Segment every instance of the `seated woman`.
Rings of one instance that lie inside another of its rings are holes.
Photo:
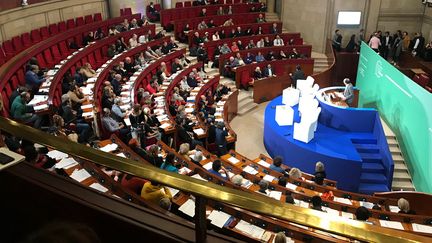
[[[166,187],[156,182],[152,181],[147,181],[144,185],[141,191],[141,197],[146,200],[157,205],[159,205],[160,202],[163,198],[172,199],[172,196],[170,190]]]
[[[85,63],[83,67],[81,69],[82,73],[87,81],[88,78],[91,78],[96,77],[96,73],[94,69],[92,69],[92,67],[90,63]]]
[[[156,80],[149,82],[146,87],[146,90],[152,95],[153,95],[159,92],[159,86],[157,82],[157,80]]]
[[[260,67],[258,65],[255,69],[254,74],[254,78],[255,80],[260,79],[262,79],[264,76],[262,72]]]
[[[192,162],[198,165],[199,165],[202,160],[203,160],[203,156],[202,152],[198,150],[199,151],[196,151],[194,155],[190,158]]]
[[[280,50],[280,52],[278,56],[278,58],[279,60],[284,59],[288,58],[287,57],[283,50]]]
[[[178,154],[179,153],[184,159],[188,160],[191,153],[190,149],[190,145],[187,143],[182,143],[179,148]]]
[[[315,210],[322,211],[323,211],[322,206],[322,200],[320,196],[313,196],[311,199],[312,206],[311,208]]]
[[[408,200],[404,199],[405,198],[400,198],[398,201],[398,206],[400,210],[399,213],[407,214],[411,214],[415,215],[416,213],[416,212],[410,209],[410,206]]]
[[[302,172],[297,168],[293,168],[289,171],[288,175],[289,173],[290,178],[297,179],[299,179],[304,180],[302,176]]]
[[[175,155],[172,153],[168,153],[168,154],[165,159],[165,161],[161,166],[160,168],[171,172],[178,173],[179,169],[175,166],[174,167],[174,163]]]
[[[319,162],[316,163],[315,170],[314,179],[313,179],[315,183],[319,185],[323,185],[323,182],[326,177],[326,175],[325,168],[323,163],[319,161]]]
[[[267,195],[267,191],[269,184],[269,182],[265,180],[261,180],[258,184],[259,185],[259,189],[258,192],[262,194]]]
[[[236,42],[232,42],[232,44],[231,48],[230,48],[232,52],[236,52],[240,51],[239,47],[238,47]]]

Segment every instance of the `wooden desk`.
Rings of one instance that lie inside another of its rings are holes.
[[[292,82],[291,77],[287,74],[278,76],[255,80],[254,83],[254,88],[253,95],[254,103],[260,103],[268,101],[273,99],[281,95],[283,90],[291,86]]]

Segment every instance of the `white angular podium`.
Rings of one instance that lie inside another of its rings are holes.
[[[278,124],[280,126],[286,126],[291,125],[293,124],[294,112],[294,111],[290,106],[286,105],[277,105],[276,108],[275,120]]]
[[[305,143],[309,143],[314,137],[314,124],[309,121],[303,121],[300,123],[294,123],[293,136],[294,139]]]
[[[283,104],[288,105],[292,107],[298,104],[299,102],[300,95],[300,91],[296,89],[290,87],[283,90],[282,98],[282,102]]]

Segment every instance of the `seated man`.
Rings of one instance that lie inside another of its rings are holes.
[[[264,76],[267,77],[275,77],[276,75],[271,65],[272,64],[268,64],[266,68],[264,70]]]
[[[265,23],[266,21],[263,15],[264,14],[259,14],[258,18],[256,20],[257,23]]]
[[[120,123],[115,120],[111,117],[111,112],[108,108],[104,108],[103,110],[102,125],[109,133],[112,133],[119,132],[120,136],[124,142],[128,142],[130,139],[128,138],[129,134],[129,129],[122,123]]]
[[[172,199],[172,196],[170,190],[166,187],[156,182],[152,181],[147,181],[144,185],[141,192],[141,196],[144,200],[148,201],[157,205],[159,205],[160,201],[165,198]]]
[[[187,83],[190,87],[194,88],[198,86],[198,81],[195,77],[195,74],[192,72],[191,72],[188,77],[187,79]]]
[[[320,196],[314,196],[311,198],[312,208],[313,209],[320,211],[323,211],[322,206],[321,208],[322,202],[322,200]]]
[[[42,78],[37,75],[37,74],[39,71],[39,67],[36,65],[31,65],[30,70],[27,71],[25,75],[26,86],[30,91],[31,89],[32,94],[36,94],[38,91],[40,86],[45,80],[46,79],[42,77]]]
[[[228,173],[226,169],[222,166],[221,161],[217,159],[218,160],[213,161],[212,166],[213,167],[209,170],[208,171],[213,174],[218,176],[226,180],[228,179]]]
[[[258,53],[255,58],[255,61],[259,63],[260,62],[264,62],[265,60],[265,59],[261,52],[258,52]]]
[[[171,69],[171,73],[173,73],[173,74],[183,69],[181,64],[180,63],[180,59],[176,58],[174,62],[172,64]]]
[[[286,173],[284,169],[282,168],[281,167],[283,158],[279,156],[276,156],[273,160],[273,164],[271,164],[269,168],[272,170],[276,171],[280,173],[284,174]]]
[[[34,128],[40,128],[42,120],[40,116],[36,114],[28,113],[27,110],[26,106],[28,102],[29,102],[31,98],[30,93],[26,92],[22,92],[19,96],[16,97],[12,104],[11,109],[11,114],[13,118],[25,123],[33,123]]]
[[[244,60],[245,65],[246,64],[250,64],[255,61],[255,60],[254,56],[250,53],[248,52]]]
[[[276,46],[284,46],[284,42],[282,38],[278,35],[277,35],[273,42],[273,45]]]

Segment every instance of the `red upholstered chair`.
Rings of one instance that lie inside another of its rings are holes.
[[[161,10],[161,4],[155,4],[154,7],[156,11],[160,12]]]
[[[102,21],[102,17],[101,13],[95,13],[94,16],[94,22]]]
[[[26,32],[28,33],[23,33],[21,36],[22,44],[23,42],[24,47],[26,47],[26,48],[32,45],[33,43],[30,36],[30,33]]]
[[[93,68],[97,65],[96,64],[95,58],[93,53],[92,53],[90,54],[89,54],[87,58],[88,58],[88,63],[90,63]]]
[[[414,76],[414,81],[422,87],[424,87],[429,83],[430,79],[426,74],[418,74]]]
[[[185,1],[187,2],[184,2],[184,7],[191,7],[192,5],[193,4],[189,1]]]
[[[60,52],[62,56],[63,57],[67,57],[70,53],[70,51],[67,45],[66,41],[63,41],[59,43],[59,46]]]
[[[81,26],[85,25],[84,17],[80,16],[82,17],[77,17],[76,20],[76,26]]]
[[[61,21],[63,22],[59,22],[58,25],[58,29],[60,33],[61,33],[67,30],[67,26],[65,21]]]
[[[93,16],[91,15],[87,15],[83,18],[85,18],[85,22],[86,24],[93,23]]]
[[[124,9],[120,9],[120,16],[124,16]]]
[[[51,52],[54,59],[56,63],[60,62],[63,58],[59,50],[58,45],[52,45],[51,48]]]
[[[36,55],[36,59],[38,60],[39,66],[41,68],[46,68],[48,67],[46,62],[42,54],[43,53],[40,53]]]
[[[76,24],[75,26],[75,22],[74,19],[69,19],[66,21],[67,27],[67,29],[70,29],[75,28]]]
[[[42,39],[41,35],[39,31],[40,30],[35,29],[37,30],[32,30],[30,34],[31,36],[31,38],[33,43],[37,43],[41,41]]]
[[[124,11],[124,16],[128,16],[132,15],[132,11],[131,8],[125,8]]]
[[[234,0],[234,3],[237,4],[241,2],[240,0]]]
[[[14,48],[11,40],[7,40],[3,42],[3,49],[5,53],[8,58],[12,57],[15,53],[15,49]]]
[[[226,4],[232,4],[234,2],[231,0],[226,0]]]
[[[50,33],[49,32],[48,27],[44,26],[46,27],[42,27],[40,28],[40,32],[42,39],[43,40],[44,40],[50,37]]]
[[[12,43],[15,51],[18,52],[19,52],[24,49],[23,42],[22,44],[21,38],[20,36],[16,36],[12,38]]]
[[[175,8],[182,8],[183,6],[183,2],[177,2],[175,6]]]
[[[58,28],[57,24],[50,24],[49,27],[50,36],[52,36],[58,34]]]
[[[51,52],[50,49],[46,49],[43,51],[43,55],[47,65],[47,67],[51,67],[55,65],[56,63],[56,62],[53,57]]]
[[[25,69],[21,68],[19,69],[18,69],[17,73],[17,77],[19,81],[20,85],[24,85],[25,83],[25,75],[24,70]]]

